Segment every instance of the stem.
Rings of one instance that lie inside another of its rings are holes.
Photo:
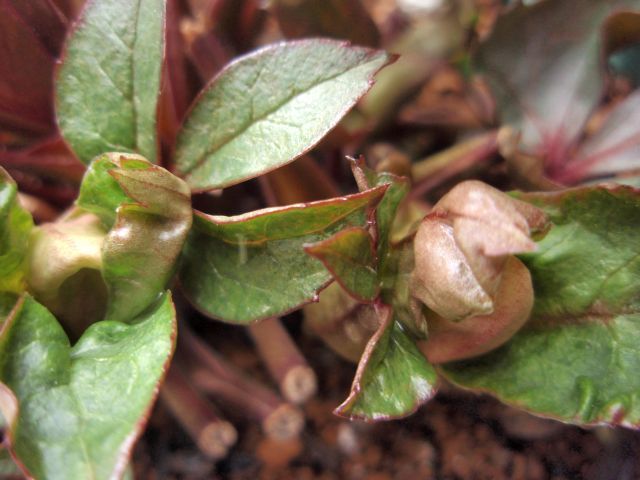
[[[198,338],[182,323],[179,338],[180,349],[176,351],[183,357],[185,363],[188,367],[190,377],[198,389],[211,395],[260,422],[266,435],[273,438],[282,439],[288,439],[299,435],[304,425],[304,418],[301,411],[296,407],[283,401],[274,393],[266,387],[246,377]]]
[[[226,456],[229,449],[237,441],[237,432],[233,425],[219,417],[210,403],[188,382],[180,368],[180,364],[178,360],[170,369],[160,392],[160,396],[162,400],[182,427],[189,435],[204,454],[213,459],[220,459]]]
[[[21,206],[29,212],[37,223],[41,223],[50,222],[54,220],[58,217],[60,212],[55,208],[43,200],[29,194],[18,192],[18,199]]]
[[[251,325],[247,328],[272,378],[279,384],[280,391],[286,400],[296,404],[300,404],[305,402],[317,392],[317,379],[314,371],[310,368],[305,359],[278,318],[271,318]]]

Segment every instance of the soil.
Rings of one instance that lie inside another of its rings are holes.
[[[296,320],[288,325],[319,378],[319,394],[304,407],[307,421],[305,430],[299,439],[283,442],[266,439],[257,424],[246,421],[236,412],[226,411],[240,432],[238,443],[224,460],[215,463],[202,456],[161,405],[157,406],[146,434],[139,443],[134,455],[136,478],[147,479],[311,480],[472,479],[584,479],[613,480],[640,479],[640,432],[600,427],[589,430],[535,417],[505,406],[491,397],[444,387],[434,399],[409,418],[374,424],[346,421],[330,413],[346,397],[355,367],[339,358],[318,340],[304,336]],[[200,327],[215,346],[236,364],[264,382],[268,380],[251,345],[240,328],[203,322]]]

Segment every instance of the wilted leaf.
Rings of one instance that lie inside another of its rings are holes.
[[[142,154],[153,161],[157,160],[156,109],[159,92],[163,45],[165,0],[88,0],[73,33],[68,40],[56,86],[56,107],[58,120],[62,133],[80,159],[87,164],[97,155],[110,151],[130,151]]]
[[[8,292],[21,293],[25,288],[25,276],[27,268],[26,259],[29,237],[33,224],[30,214],[21,207],[18,201],[16,184],[4,170],[0,167],[0,292]]]
[[[393,317],[392,309],[388,307],[380,307],[381,324],[378,330],[372,337],[366,347],[357,370],[349,397],[335,410],[336,414],[352,419],[372,420],[385,420],[402,417],[409,415],[434,395],[437,378],[435,370],[426,360],[410,337]]]
[[[526,152],[545,157],[551,171],[565,161],[602,93],[603,81],[600,65],[600,54],[602,49],[601,26],[608,15],[626,7],[638,7],[637,0],[584,0],[577,9],[575,2],[570,0],[545,0],[530,6],[518,5],[499,19],[493,32],[478,52],[478,61],[494,87],[504,124],[509,124],[522,132],[522,147]]]
[[[379,292],[379,283],[376,269],[373,239],[366,229],[359,227],[352,227],[338,232],[332,236],[320,242],[305,246],[306,252],[320,260],[332,274],[337,281],[352,295],[359,300],[368,301],[375,299]]]
[[[527,325],[500,349],[476,359],[447,365],[443,370],[447,377],[464,386],[491,392],[502,400],[541,414],[576,423],[609,423],[630,426],[640,424],[640,379],[637,374],[640,364],[640,258],[637,247],[638,227],[640,223],[640,191],[627,187],[589,187],[548,194],[523,194],[518,198],[532,203],[546,212],[552,223],[550,230],[538,241],[538,251],[520,256],[532,274],[535,293],[535,302],[532,317]]]
[[[43,307],[27,295],[21,297],[3,326],[0,336],[0,410],[10,426],[7,434],[10,447],[31,476],[40,479],[116,479],[124,470],[134,442],[142,431],[173,349],[176,328],[175,315],[170,296],[166,293],[153,309],[129,325],[113,321],[100,322],[92,326],[73,347],[55,318]]]
[[[81,207],[99,216],[107,228],[111,228],[102,246],[102,271],[109,290],[109,303],[107,309],[107,318],[126,322],[140,313],[162,292],[174,272],[177,260],[192,223],[192,213],[189,188],[184,182],[164,169],[149,163],[140,156],[114,153],[102,156],[93,162],[85,177],[77,203]]]
[[[304,253],[303,245],[323,240],[345,228],[365,225],[367,209],[382,196],[387,187],[380,187],[359,194],[322,201],[261,210],[234,217],[209,216],[196,212],[193,229],[186,243],[180,275],[180,279],[185,293],[198,309],[212,317],[235,323],[244,323],[281,314],[314,300],[320,290],[330,282],[331,276],[321,262]]]
[[[327,40],[304,40],[267,47],[232,63],[213,80],[198,99],[178,136],[176,154],[176,168],[194,190],[204,190],[228,186],[259,175],[290,162],[316,144],[342,117],[371,86],[373,75],[391,59],[385,52],[350,46],[346,43]]]
[[[339,39],[348,40],[357,45],[376,47],[379,42],[379,33],[375,24],[362,4],[360,0],[305,0],[293,2],[286,0],[275,0],[271,5],[274,11],[281,30],[289,38],[329,37]]]

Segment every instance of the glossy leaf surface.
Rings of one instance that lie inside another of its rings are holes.
[[[383,195],[385,186],[358,194],[322,201],[261,210],[234,217],[209,216],[197,213],[194,220],[194,227],[186,243],[180,275],[180,279],[186,295],[198,309],[212,317],[235,323],[244,323],[281,314],[314,300],[319,290],[330,282],[331,276],[321,262],[305,253],[303,245],[323,240],[345,228],[365,225],[367,209]]]
[[[637,247],[638,227],[640,223],[640,192],[629,187],[611,186],[607,187],[586,187],[557,193],[520,195],[521,199],[532,203],[546,212],[552,223],[551,229],[538,240],[538,251],[519,256],[531,272],[535,293],[534,310],[528,324],[501,348],[477,359],[447,365],[443,370],[450,379],[464,386],[491,392],[503,401],[517,405],[537,413],[576,423],[606,423],[630,425],[640,425],[640,380],[636,373],[640,367],[640,258]]]
[[[119,477],[125,469],[133,443],[142,430],[173,349],[176,324],[171,299],[167,293],[153,308],[130,325],[112,321],[99,322],[91,327],[72,348],[56,318],[27,294],[20,299],[7,319],[0,334],[0,408],[9,425],[8,439],[14,453],[32,477],[40,479],[58,479],[83,478],[106,479]]]
[[[428,363],[411,338],[394,318],[390,307],[380,307],[381,324],[377,332],[369,340],[359,364],[349,397],[335,410],[336,414],[352,419],[372,420],[385,420],[402,417],[409,415],[434,395],[437,378],[435,369]]]
[[[26,257],[30,233],[33,227],[33,221],[30,214],[20,206],[17,196],[17,188],[15,183],[4,169],[0,169],[0,292],[8,292],[21,293],[25,287],[25,276],[27,268]]]
[[[102,272],[109,291],[108,318],[124,321],[134,317],[147,307],[163,290],[174,272],[176,263],[192,223],[192,213],[189,188],[184,182],[164,169],[151,164],[139,156],[128,154],[107,154],[93,162],[83,182],[78,202],[79,206],[99,216],[110,230],[102,246]]]
[[[354,227],[340,231],[325,240],[305,247],[306,252],[320,260],[334,276],[337,281],[351,294],[359,300],[368,301],[375,299],[379,291],[379,285],[375,263],[375,254],[372,238],[367,230],[359,227]]]
[[[194,190],[207,190],[232,185],[274,169],[291,161],[314,146],[342,117],[371,86],[374,74],[391,59],[385,52],[350,46],[346,43],[327,40],[304,40],[270,46],[235,61],[224,70],[209,84],[193,106],[178,137],[176,153],[177,170]]]
[[[56,107],[58,122],[64,137],[81,160],[87,164],[97,155],[110,151],[128,151],[140,153],[155,162],[157,156],[156,111],[160,85],[160,72],[164,48],[163,44],[165,5],[164,0],[88,0],[75,28],[67,42],[62,65],[58,73],[56,87]]]

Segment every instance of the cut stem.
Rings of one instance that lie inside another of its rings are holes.
[[[317,379],[315,373],[307,363],[305,359],[278,318],[272,318],[250,325],[248,329],[261,357],[274,381],[278,384],[280,391],[286,400],[296,404],[304,403],[316,393],[317,387]]]
[[[218,400],[260,422],[266,435],[272,438],[281,439],[287,439],[295,437],[300,433],[304,425],[304,418],[301,411],[295,406],[285,402],[273,392],[266,387],[246,377],[234,366],[225,360],[191,332],[185,325],[181,324],[178,353],[188,368],[189,375],[197,389],[213,396]]]
[[[219,417],[212,404],[205,399],[188,381],[181,370],[180,362],[176,361],[169,371],[160,393],[160,398],[183,428],[194,441],[200,450],[209,457],[216,460],[223,458],[227,455],[229,448],[234,445],[237,439],[237,432],[233,425]]]

